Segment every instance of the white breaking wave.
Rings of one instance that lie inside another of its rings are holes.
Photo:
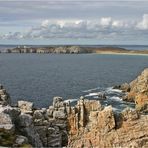
[[[83,92],[91,92],[91,91],[99,89],[99,87],[97,87],[95,88],[82,91]]]
[[[117,101],[121,101],[123,100],[119,97],[113,96],[114,97],[109,97],[109,99]]]
[[[69,100],[64,100],[64,102],[68,103],[68,102],[72,103],[70,102],[74,102],[78,100],[79,99],[67,99]]]
[[[84,96],[86,97],[97,96],[101,94],[97,92],[95,93],[90,93],[87,95]]]
[[[122,90],[117,89],[113,89],[113,87],[110,87],[106,89],[106,92],[113,92],[122,93]]]

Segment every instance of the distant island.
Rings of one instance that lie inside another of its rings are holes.
[[[36,47],[22,46],[18,46],[16,47],[11,49],[7,49],[0,53],[44,53],[48,54],[52,53],[59,54],[80,54],[89,53],[106,54],[137,54],[148,54],[148,50],[131,50],[123,48],[115,47],[111,46],[101,47],[89,47],[73,46],[56,46],[40,47]]]

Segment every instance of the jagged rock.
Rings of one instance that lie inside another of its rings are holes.
[[[54,107],[53,106],[49,106],[49,110],[48,108],[46,113],[47,115],[47,117],[53,117]]]
[[[61,107],[65,107],[66,104],[65,103],[62,98],[63,97],[54,97],[53,100],[53,106],[56,110],[57,107],[57,109]]]
[[[104,132],[108,132],[113,129],[115,128],[115,120],[112,107],[110,106],[106,107],[105,106],[104,110],[103,110],[98,113],[98,118],[97,116],[98,121],[98,125],[97,125],[99,129],[103,130]]]
[[[22,112],[19,116],[19,126],[22,127],[28,127],[32,125],[33,124],[33,120],[31,115],[23,113]]]
[[[81,48],[78,46],[72,46],[68,48],[69,52],[69,53],[73,54],[77,54],[83,52]]]
[[[28,144],[28,138],[24,136],[20,135],[17,135],[16,138],[15,142],[15,146],[18,146],[16,147],[23,145],[24,144]]]
[[[68,147],[89,147],[87,146],[94,147],[98,147],[98,146],[102,148],[111,147],[120,147],[122,148],[131,146],[144,147],[147,145],[148,141],[148,128],[147,124],[148,120],[148,116],[146,115],[142,115],[137,117],[137,113],[134,112],[136,111],[126,111],[125,115],[123,116],[127,118],[120,118],[119,116],[119,119],[125,119],[121,121],[119,120],[115,122],[113,111],[111,106],[107,107],[106,107],[101,111],[93,115],[97,118],[98,122],[98,124],[94,126],[89,126],[89,121],[83,130],[80,130],[76,133],[70,134],[69,137],[69,142]],[[119,127],[118,125],[118,128],[117,125],[119,121],[121,122]],[[121,116],[123,117],[122,113]]]
[[[48,146],[55,147],[61,147],[62,145],[62,134],[60,132],[58,128],[54,128],[50,127],[48,129],[48,139],[47,137]]]
[[[66,114],[62,111],[54,111],[53,114],[53,118],[56,119],[66,119]]]
[[[21,112],[26,113],[32,113],[33,105],[33,103],[32,102],[24,101],[18,101],[18,107],[20,108]]]
[[[10,116],[8,114],[1,112],[0,113],[0,129],[3,129],[10,132],[10,133],[14,133],[15,127]]]
[[[4,86],[0,85],[0,105],[7,105],[11,103],[11,100],[9,95],[3,87]]]
[[[39,119],[44,120],[44,118],[43,111],[41,110],[36,110],[35,112],[34,110],[33,118],[35,119]]]
[[[120,89],[126,92],[129,92],[130,90],[130,85],[127,83],[123,83],[120,87]]]
[[[129,121],[135,120],[139,118],[138,112],[135,110],[128,108],[124,109],[122,112],[122,116],[123,120],[126,120],[124,121],[129,120],[131,120]]]
[[[148,105],[148,68],[146,68],[135,80],[130,83],[130,88],[131,88],[129,93],[128,94],[127,100],[131,100],[135,101],[137,109],[141,111],[144,110],[146,111],[144,112],[148,112],[147,103]]]
[[[43,145],[39,135],[34,126],[35,125],[33,125],[23,128],[22,129],[23,134],[24,133],[27,138],[28,136],[28,139],[29,143],[33,145],[35,147],[43,147]]]
[[[46,126],[35,126],[35,128],[37,132],[39,135],[44,147],[45,147],[49,146],[47,142],[48,142],[47,139],[48,139],[47,135],[48,131],[48,127]]]

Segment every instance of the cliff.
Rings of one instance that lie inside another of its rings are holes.
[[[7,49],[6,52],[9,53],[44,53],[48,54],[52,53],[57,54],[74,54],[89,53],[106,54],[148,54],[148,50],[129,50],[122,48],[109,46],[103,47],[93,47],[77,46],[72,46],[69,45],[65,46],[56,46],[40,47],[35,47],[19,46],[18,47],[11,49]]]
[[[90,49],[79,47],[81,46],[55,46],[53,47],[41,47],[43,48],[39,47],[33,48],[27,47],[29,48],[24,47],[26,48],[19,47],[7,50],[7,53],[49,53],[64,54],[74,54],[89,53],[93,51],[88,50]]]
[[[131,101],[135,102],[137,110],[142,111],[146,113],[148,113],[148,68],[146,68],[137,78],[128,84],[126,83],[121,85],[120,88],[121,89],[128,93],[127,94],[123,99],[127,101]]]
[[[36,109],[32,102],[24,101],[18,101],[17,106],[13,107],[11,106],[11,102],[9,94],[6,91],[3,86],[0,85],[0,146],[15,147],[74,147],[78,148],[85,147],[99,147],[103,148],[114,147],[119,147],[123,148],[128,147],[140,148],[138,147],[147,148],[148,146],[148,114],[143,110],[140,111],[136,109],[127,108],[120,113],[113,111],[112,106],[104,106],[97,100],[88,100],[82,97],[78,100],[76,105],[72,106],[68,103],[64,101],[61,97],[53,97],[53,104],[46,108]],[[125,84],[120,87],[129,95],[134,92],[134,99],[137,104],[137,95],[147,95],[148,91],[147,86],[147,70],[146,68],[139,77],[129,84]],[[147,99],[141,97],[142,102],[147,103]]]
[[[86,147],[99,147],[103,148],[114,147],[119,147],[123,148],[128,147],[133,147],[137,148],[142,147],[148,147],[148,124],[147,126],[148,119],[148,115],[141,115],[135,110],[128,109],[124,110],[121,114],[118,114],[114,113],[112,107],[110,106],[103,108],[101,107],[100,103],[94,100],[90,101],[91,100],[80,100],[77,105],[75,109],[76,111],[71,113],[68,119],[69,127],[69,140],[68,147],[75,147],[79,148]]]

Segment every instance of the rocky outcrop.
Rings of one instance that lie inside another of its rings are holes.
[[[28,47],[19,47],[11,49],[9,49],[5,52],[10,53],[49,53],[47,54],[51,53],[64,54],[74,54],[87,53],[91,53],[94,51],[87,48],[78,46],[54,46],[52,47],[45,47],[39,48],[41,47],[36,48]]]
[[[126,92],[127,92],[127,94],[123,99],[127,101],[134,101],[136,105],[137,110],[142,111],[147,113],[148,111],[148,68],[146,69],[133,81],[129,84],[126,84],[126,87],[122,88],[123,87],[119,87]]]
[[[54,147],[59,147],[66,146],[68,142],[67,129],[67,114],[66,109],[68,104],[64,103],[63,99],[60,97],[54,97],[53,102],[53,106],[49,106],[49,108],[35,109],[33,108],[33,104],[32,102],[24,101],[18,101],[18,106],[16,107],[11,107],[5,99],[1,101],[0,110],[0,146],[22,147]],[[6,94],[6,91],[2,91],[2,95]]]
[[[93,107],[95,104],[95,108],[92,108],[92,100],[80,100],[76,107],[75,108],[75,112],[73,111],[70,115],[68,119],[69,127],[69,140],[68,147],[75,147],[79,148],[84,147],[99,147],[103,148],[110,147],[133,147],[137,148],[140,147],[144,147],[146,148],[148,145],[148,128],[147,124],[148,120],[148,115],[139,115],[136,110],[127,109],[122,112],[122,113],[117,115],[113,111],[111,106],[106,107],[104,108],[100,107],[100,106],[97,101],[93,100]],[[80,106],[79,108],[79,103],[81,104]],[[87,108],[86,106],[87,103]]]

